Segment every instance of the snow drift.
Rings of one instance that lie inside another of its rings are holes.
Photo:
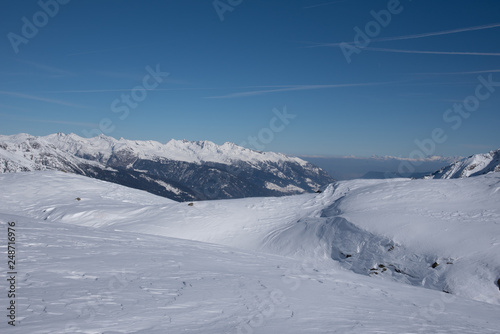
[[[273,198],[256,198],[180,203],[122,186],[67,173],[46,171],[0,175],[0,223],[15,220],[19,228],[19,326],[14,333],[162,333],[166,331],[194,333],[272,333],[281,332],[402,333],[438,332],[447,333],[495,333],[500,326],[498,318],[500,292],[496,282],[500,276],[499,243],[500,227],[500,174],[496,173],[465,179],[443,180],[359,180],[336,182],[320,193]]]

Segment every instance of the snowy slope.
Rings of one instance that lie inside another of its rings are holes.
[[[301,159],[276,153],[252,151],[228,142],[220,146],[208,141],[196,142],[170,140],[167,144],[151,141],[134,141],[122,139],[118,140],[102,135],[92,138],[83,138],[76,135],[59,133],[42,137],[36,137],[26,134],[7,136],[0,136],[0,172],[13,172],[51,169],[67,171],[108,181],[151,192],[151,193],[180,201],[265,196],[275,196],[311,192],[333,181],[326,172]]]
[[[18,251],[17,326],[13,328],[0,321],[0,332],[26,333],[294,333],[497,333],[500,326],[498,299],[500,293],[489,276],[499,273],[498,253],[499,217],[500,176],[495,174],[463,180],[398,180],[384,181],[362,180],[336,183],[322,193],[284,197],[197,202],[190,206],[117,185],[61,172],[35,172],[0,175],[0,224],[5,230],[7,221],[16,221]],[[408,275],[395,272],[396,267],[412,274],[436,273],[444,281],[463,277],[463,287],[449,294],[436,290],[437,286],[403,280]],[[367,264],[377,267],[377,275],[362,271]],[[430,261],[439,261],[439,266],[429,269]],[[1,271],[0,281],[5,282],[5,271]],[[444,264],[443,259],[454,261],[452,265]],[[1,303],[6,305],[7,299],[2,295]]]
[[[0,173],[11,172],[17,172],[52,169],[59,170],[68,170],[78,172],[83,172],[79,167],[85,160],[67,154],[63,151],[47,143],[40,142],[38,138],[25,134],[17,134],[19,135],[6,136],[0,135]]]
[[[24,217],[1,215],[0,226],[4,226],[7,221],[15,220],[19,226],[19,243],[22,247],[19,265],[16,328],[8,326],[5,319],[0,323],[1,333],[60,334],[74,333],[97,334],[134,333],[138,334],[195,333],[213,334],[228,333],[429,333],[496,333],[500,325],[497,306],[472,301],[437,292],[381,280],[375,280],[348,272],[312,267],[294,259],[243,251],[226,247],[184,240],[129,233],[117,233],[59,223],[32,220]],[[1,301],[4,306],[6,301],[3,295]]]
[[[463,178],[486,174],[492,172],[496,172],[500,171],[500,149],[484,154],[477,154],[463,159],[443,168],[427,177],[427,178],[442,179]]]
[[[136,202],[131,195],[122,200],[117,184],[107,191],[105,182],[96,181],[100,188],[94,186],[87,192],[86,180],[74,175],[56,173],[0,175],[0,191],[7,193],[12,184],[20,184],[18,191],[24,195],[22,200],[15,196],[4,196],[2,200],[4,212],[15,214],[19,209],[16,205],[20,202],[26,206],[23,211],[29,218],[121,231],[144,233],[207,242],[250,250],[306,259],[331,265],[334,259],[345,268],[361,274],[375,276],[447,292],[500,305],[500,295],[494,283],[500,277],[500,259],[497,255],[499,250],[500,220],[500,175],[494,174],[466,180],[363,180],[343,181],[329,187],[321,194],[311,194],[279,198],[256,198],[202,202],[195,202],[193,206],[152,197],[157,203],[146,200],[143,193]],[[438,268],[431,268],[435,261]]]

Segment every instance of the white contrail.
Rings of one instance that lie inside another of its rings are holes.
[[[67,102],[59,100],[46,98],[42,97],[25,94],[16,92],[2,91],[0,91],[0,94],[31,100],[39,101],[49,103],[79,108],[87,108],[87,107]]]
[[[382,48],[366,47],[362,49],[365,50],[384,52],[403,53],[420,54],[429,54],[452,55],[462,55],[483,56],[500,56],[500,53],[477,52],[467,52],[445,51],[433,51],[411,50],[398,49]]]
[[[391,37],[371,39],[371,42],[380,42],[400,40],[405,40],[422,38],[436,36],[453,34],[471,31],[475,31],[479,30],[490,29],[500,27],[500,23],[495,23],[493,24],[485,25],[469,27],[442,31],[426,33],[408,35]],[[343,43],[324,43],[313,46],[309,47],[316,47],[339,46]],[[354,42],[346,42],[346,44],[354,44]]]
[[[375,82],[371,83],[365,83],[343,84],[321,85],[308,85],[286,86],[282,86],[283,88],[272,89],[266,90],[259,90],[242,92],[234,93],[226,95],[206,97],[207,98],[216,99],[229,98],[233,98],[262,95],[270,93],[283,92],[293,91],[312,90],[318,89],[337,88],[350,87],[371,86],[398,83],[400,82]]]
[[[325,3],[324,3],[302,7],[305,9],[314,8],[328,5],[338,3],[349,1],[351,0],[336,0],[338,1],[333,1]]]
[[[495,73],[500,72],[500,69],[492,69],[490,70],[480,70],[472,71],[452,72],[429,72],[411,73],[407,73],[405,74],[418,75],[455,75],[474,74],[491,73]]]
[[[495,23],[493,24],[485,25],[469,27],[443,31],[427,33],[409,35],[393,37],[381,38],[375,39],[371,41],[383,41],[404,40],[422,38],[436,36],[452,34],[470,31],[489,29],[500,27],[500,23]]]

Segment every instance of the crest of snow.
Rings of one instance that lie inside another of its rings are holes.
[[[477,154],[460,160],[436,172],[427,178],[440,178],[444,179],[457,178],[464,178],[476,175],[485,174],[491,172],[496,172],[500,171],[500,149],[484,154]]]

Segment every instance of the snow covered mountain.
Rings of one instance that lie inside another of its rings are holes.
[[[425,178],[438,179],[444,179],[463,178],[481,175],[493,172],[500,172],[500,149],[484,154],[477,154],[460,160],[435,172]]]
[[[53,171],[32,172],[0,174],[0,224],[5,232],[0,238],[0,244],[7,245],[7,223],[15,224],[16,274],[6,277],[6,271],[0,272],[0,287],[6,287],[13,275],[16,283],[15,310],[16,327],[9,325],[6,317],[0,324],[0,332],[53,334],[80,333],[130,334],[193,333],[215,334],[224,333],[463,333],[499,333],[500,292],[498,285],[500,277],[500,224],[500,172],[471,178],[448,180],[355,180],[338,182],[329,186],[320,194],[266,198],[252,198],[196,202],[191,206],[130,188],[73,174]],[[4,305],[10,305],[6,293],[0,301]]]
[[[311,192],[333,181],[329,175],[319,168],[301,159],[271,152],[259,152],[228,143],[220,146],[208,141],[195,142],[172,140],[164,144],[152,141],[134,141],[123,139],[118,140],[102,135],[92,138],[83,138],[76,135],[59,133],[42,137],[36,137],[26,134],[7,136],[0,136],[0,172],[13,172],[51,169],[70,172],[105,180],[140,189],[178,201],[287,195]]]

